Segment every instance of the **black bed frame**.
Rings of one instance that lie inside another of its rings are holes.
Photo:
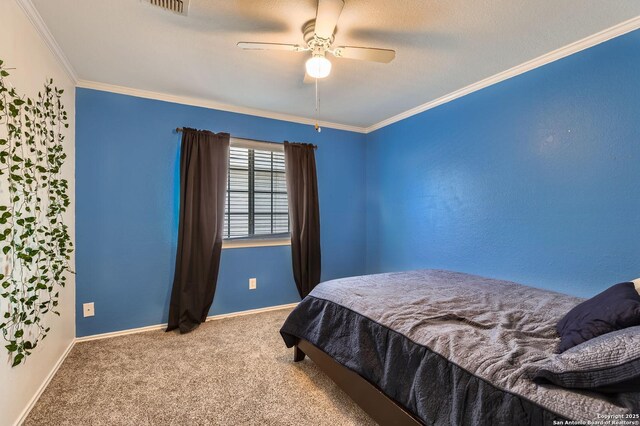
[[[417,419],[376,387],[358,374],[340,364],[323,351],[304,339],[299,339],[294,348],[294,362],[303,361],[306,355],[346,393],[374,420],[381,425],[408,426],[424,425]]]

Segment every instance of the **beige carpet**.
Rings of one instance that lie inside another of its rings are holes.
[[[308,358],[300,363],[292,363],[292,350],[286,349],[278,331],[290,310],[279,310],[270,312],[208,322],[186,335],[155,331],[80,343],[76,345],[30,414],[25,425],[331,425],[371,425],[376,424],[321,372]]]

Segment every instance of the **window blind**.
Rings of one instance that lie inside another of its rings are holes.
[[[253,142],[249,144],[234,144],[232,139],[230,150],[228,183],[225,213],[225,239],[282,237],[288,235],[289,229],[288,201],[286,187],[284,159],[284,152],[273,150],[265,144],[264,149],[260,148],[260,142]]]

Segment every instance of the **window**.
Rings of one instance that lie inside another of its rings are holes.
[[[227,241],[227,245],[232,240],[249,240],[262,239],[289,241],[289,221],[283,148],[278,145],[261,142],[236,139],[232,138],[230,150],[227,195],[225,210],[225,226],[224,237]]]

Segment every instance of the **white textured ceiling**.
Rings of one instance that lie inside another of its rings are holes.
[[[256,41],[303,44],[301,26],[315,16],[316,0],[192,0],[188,17],[181,16],[153,7],[141,0],[33,0],[34,4],[81,79],[180,96],[199,98],[239,106],[304,117],[314,117],[314,87],[302,83],[305,53],[242,51],[235,46],[237,41]],[[640,15],[640,0],[347,0],[338,25],[335,44],[389,48],[397,50],[397,57],[390,65],[331,58],[334,66],[331,76],[320,83],[322,120],[362,127],[366,127],[624,21]]]

